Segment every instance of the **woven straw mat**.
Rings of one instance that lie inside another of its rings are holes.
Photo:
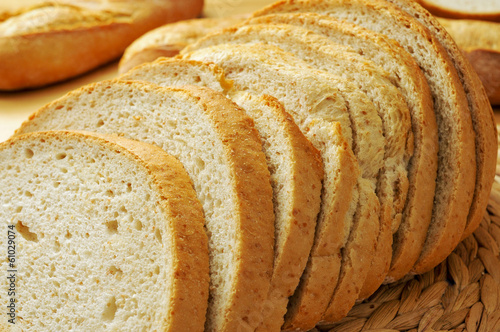
[[[319,326],[311,331],[348,332],[397,332],[401,331],[418,332],[446,331],[465,332],[500,332],[500,165],[500,159],[497,163],[496,176],[487,210],[479,228],[469,238],[465,239],[445,261],[431,271],[422,275],[412,276],[392,284],[384,285],[369,299],[356,305],[344,319],[335,324]]]

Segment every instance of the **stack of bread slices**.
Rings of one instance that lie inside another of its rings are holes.
[[[406,0],[283,0],[259,11],[238,25],[214,31],[189,45],[176,58],[164,58],[132,68],[117,79],[84,86],[41,108],[18,129],[14,138],[0,146],[1,187],[12,186],[2,197],[6,223],[15,224],[20,236],[20,264],[28,266],[19,291],[21,327],[27,331],[73,328],[90,330],[255,331],[306,330],[342,319],[357,301],[367,298],[382,284],[430,270],[446,258],[460,241],[472,234],[482,218],[495,174],[497,139],[492,110],[479,79],[447,33],[431,15],[414,2]],[[46,298],[56,296],[63,304],[54,316],[41,309]],[[155,164],[150,167],[132,152],[125,148],[131,144]],[[191,186],[178,179],[171,169],[190,178]],[[185,169],[167,159],[164,152],[178,159]],[[198,231],[203,217],[205,233]]]

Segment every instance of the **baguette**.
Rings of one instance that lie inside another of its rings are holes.
[[[82,74],[119,57],[129,44],[144,33],[165,23],[195,17],[201,12],[204,0],[186,0],[181,2],[173,0],[149,0],[140,2],[128,0],[114,1],[65,1],[45,2],[13,12],[0,13],[0,90],[15,90],[38,87],[57,82]]]
[[[16,292],[17,316],[5,331],[64,331],[76,329],[89,331],[144,330],[179,331],[203,331],[208,297],[208,253],[202,206],[197,198],[190,179],[180,162],[155,146],[118,137],[79,132],[55,132],[34,133],[16,137],[0,145],[0,182],[3,204],[0,214],[2,225],[13,237],[19,256],[15,262],[19,275]],[[7,262],[4,258],[1,265],[4,270],[10,269]],[[2,287],[7,289],[8,279],[2,278]],[[5,236],[1,244],[7,247]],[[50,314],[57,309],[57,315]]]
[[[275,257],[270,289],[263,310],[263,321],[261,325],[270,331],[279,330],[287,309],[288,299],[293,293],[305,268],[313,242],[317,216],[319,212],[323,174],[323,169],[319,153],[306,138],[283,107],[276,99],[266,95],[258,96],[232,89],[232,81],[226,80],[222,69],[215,65],[191,60],[171,59],[158,59],[157,61],[139,66],[122,75],[119,79],[148,81],[162,86],[187,84],[207,86],[217,91],[226,93],[232,100],[245,109],[246,113],[254,120],[255,125],[261,136],[263,150],[266,156],[271,178],[275,216]]]
[[[500,40],[498,37],[500,34],[500,23],[474,20],[457,20],[437,18],[439,22],[447,31],[468,59],[470,63],[479,77],[485,89],[490,103],[494,105],[500,105]]]
[[[116,81],[104,81],[78,89],[38,110],[15,134],[48,129],[75,129],[117,134],[157,145],[180,160],[193,182],[197,195],[203,206],[206,222],[210,263],[210,293],[205,330],[210,331],[232,331],[255,328],[261,322],[261,306],[268,294],[273,263],[274,221],[270,177],[260,139],[251,120],[244,111],[221,94],[209,89],[192,86],[169,88],[138,82]]]
[[[119,73],[124,73],[136,66],[147,62],[151,62],[160,57],[173,57],[179,53],[183,48],[212,31],[234,25],[241,22],[244,19],[240,17],[230,17],[228,18],[212,18],[195,19],[169,24],[163,26],[148,32],[133,42],[125,51],[119,63]]]

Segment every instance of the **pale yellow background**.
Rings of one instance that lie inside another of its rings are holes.
[[[69,81],[44,88],[35,90],[11,93],[0,92],[0,142],[5,140],[12,135],[15,129],[33,112],[45,104],[59,97],[72,90],[89,83],[116,77],[117,73],[117,62],[114,62],[85,75]],[[217,17],[248,13],[274,2],[273,0],[205,0],[205,5],[204,16],[211,17]],[[40,0],[0,0],[0,10],[13,9],[22,6],[40,2]]]

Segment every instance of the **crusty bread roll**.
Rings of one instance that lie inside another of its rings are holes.
[[[460,19],[470,19],[494,21],[499,22],[500,20],[500,2],[497,0],[415,0],[421,5],[434,15],[447,18]]]
[[[122,0],[111,1],[97,0],[92,1],[70,0],[42,2],[40,4],[10,12],[0,13],[0,90],[15,90],[42,86],[70,78],[88,71],[117,58],[131,42],[146,32],[163,24],[197,16],[202,10],[204,0],[148,0],[144,1]]]
[[[186,171],[180,162],[156,146],[113,136],[79,132],[53,131],[22,135],[0,144],[0,181],[2,205],[0,212],[0,220],[5,233],[9,231],[12,249],[18,254],[10,263],[2,258],[2,271],[13,270],[15,289],[17,316],[4,331],[24,331],[31,332],[76,330],[95,331],[203,331],[208,296],[209,276],[207,238],[204,229],[203,211]],[[6,290],[9,280],[4,277],[0,283]],[[6,235],[0,243],[7,249]],[[7,291],[1,297],[6,305]]]
[[[149,32],[139,38],[130,45],[125,51],[119,63],[119,72],[124,73],[136,66],[146,62],[151,62],[160,57],[172,57],[178,54],[183,48],[209,33],[215,30],[234,25],[242,21],[242,16],[237,17],[221,18],[210,18],[194,19],[165,25]]]
[[[500,106],[500,23],[474,20],[458,20],[439,18],[437,19],[451,36],[468,59],[470,63],[478,75],[483,84],[491,104]]]

